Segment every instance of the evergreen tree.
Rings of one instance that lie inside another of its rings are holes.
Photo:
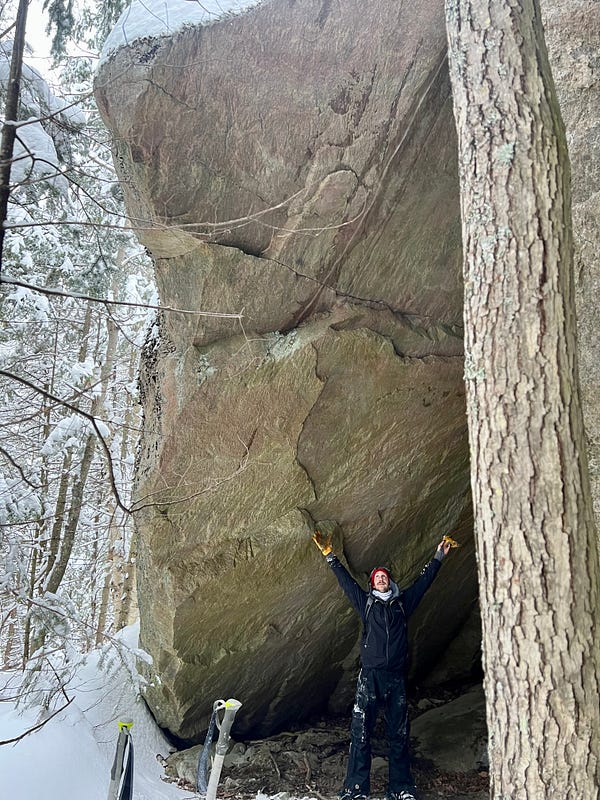
[[[46,80],[24,60],[19,98],[16,134],[12,159],[3,265],[0,343],[0,533],[0,651],[5,668],[24,668],[27,687],[38,686],[46,703],[81,652],[103,640],[105,633],[130,622],[134,561],[131,548],[132,524],[127,509],[139,423],[136,380],[137,361],[151,313],[146,306],[154,295],[147,256],[127,228],[120,188],[112,169],[108,139],[91,100],[92,59],[67,58],[60,73],[61,90],[52,91]],[[0,101],[7,96],[13,45],[7,35],[0,43]],[[64,21],[74,9],[64,6]],[[103,302],[90,302],[81,296],[100,298]],[[110,305],[113,300],[134,305]]]
[[[45,0],[44,7],[49,16],[48,32],[52,37],[52,55],[57,59],[65,55],[70,41],[75,40],[83,43],[96,52],[100,50],[101,45],[116,22],[127,2],[123,0],[108,0],[98,3],[83,2],[76,4],[71,0]]]

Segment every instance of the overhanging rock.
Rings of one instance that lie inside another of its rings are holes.
[[[333,530],[338,550],[361,581],[375,562],[389,562],[401,584],[415,577],[445,532],[462,536],[465,546],[448,562],[413,621],[415,672],[431,667],[472,610],[476,587],[470,520],[468,458],[462,366],[461,252],[455,138],[446,65],[442,0],[412,5],[383,0],[368,7],[354,0],[294,3],[272,0],[236,18],[121,48],[102,65],[96,84],[98,103],[115,136],[115,161],[124,185],[129,212],[155,259],[158,289],[164,306],[243,315],[243,320],[164,312],[146,348],[142,378],[145,419],[136,489],[142,646],[154,657],[155,680],[146,696],[160,723],[183,740],[196,740],[205,728],[214,698],[234,696],[244,702],[235,730],[263,735],[323,708],[344,704],[355,670],[358,622],[310,539],[310,519]]]

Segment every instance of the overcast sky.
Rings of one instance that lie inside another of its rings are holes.
[[[48,18],[47,13],[43,11],[43,0],[31,0],[28,11],[26,29],[26,41],[34,50],[35,56],[48,57],[50,49],[50,39],[45,30],[48,23]]]

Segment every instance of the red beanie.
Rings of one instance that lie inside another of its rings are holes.
[[[392,579],[389,571],[387,568],[379,566],[373,569],[370,575],[370,583],[371,587],[374,587],[374,580],[376,573],[381,572],[385,573],[387,576],[390,583]]]

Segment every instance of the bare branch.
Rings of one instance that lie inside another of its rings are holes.
[[[70,704],[76,698],[71,697],[67,702],[39,724],[27,730],[18,736],[11,739],[0,741],[0,746],[15,743],[20,741],[28,735],[42,728],[44,725],[70,705]]]
[[[97,420],[93,415],[73,405],[29,381],[15,374],[4,370],[0,370],[1,375],[24,385],[51,401],[88,420],[92,426],[104,451],[106,457],[109,474],[109,478],[115,499],[116,503],[124,512],[128,514],[132,513],[130,508],[123,503],[116,482],[110,449],[100,430]]]
[[[253,223],[259,224],[275,232],[279,232],[290,235],[309,234],[316,236],[327,230],[337,230],[353,224],[366,215],[373,203],[368,208],[365,201],[360,211],[353,218],[332,225],[290,229],[265,222],[262,218],[271,213],[288,205],[299,196],[309,190],[315,184],[311,184],[294,193],[278,203],[245,216],[217,222],[192,222],[172,224],[155,220],[129,217],[130,226],[104,223],[101,226],[108,229],[115,228],[137,232],[162,230],[166,231],[181,230],[202,241],[211,239],[219,234],[225,234]],[[99,223],[87,223],[82,220],[51,220],[39,222],[18,222],[5,224],[5,229],[17,229],[27,227],[40,227],[46,225],[95,226]]]
[[[65,105],[56,111],[50,112],[46,115],[28,118],[27,120],[11,121],[11,123],[15,129],[50,120],[60,116],[65,111],[79,105],[81,101],[89,98],[93,96],[93,91],[89,91],[89,92],[82,94],[80,98],[70,103]],[[62,128],[76,128],[77,126],[68,124],[63,121],[56,120],[57,124]]]
[[[16,19],[10,26],[1,32],[0,33],[0,39],[1,39],[7,36],[16,26]]]
[[[2,276],[0,279],[0,283],[18,286],[32,290],[43,294],[93,302],[99,303],[106,306],[121,306],[143,308],[147,309],[191,315],[211,317],[237,319],[242,320],[242,313],[237,314],[221,312],[195,311],[182,309],[166,306],[105,299],[73,292],[69,292],[53,287],[42,287],[34,285],[8,277]]]
[[[3,447],[0,446],[0,454],[4,456],[11,465],[19,472],[24,483],[26,483],[31,489],[38,490],[42,489],[42,486],[35,484],[28,479],[24,472],[22,468]]]
[[[0,375],[20,383],[40,394],[47,399],[86,419],[91,423],[105,453],[111,487],[118,507],[127,514],[133,514],[149,507],[158,505],[163,506],[177,505],[216,490],[219,486],[232,480],[248,468],[249,454],[249,446],[244,444],[245,452],[237,467],[231,474],[220,480],[214,482],[200,490],[179,498],[167,501],[156,501],[144,502],[154,494],[158,494],[161,490],[139,499],[134,508],[127,507],[122,500],[116,484],[112,456],[108,444],[99,429],[96,418],[91,414],[80,409],[63,399],[58,397],[29,381],[19,376],[4,370],[0,370]]]

